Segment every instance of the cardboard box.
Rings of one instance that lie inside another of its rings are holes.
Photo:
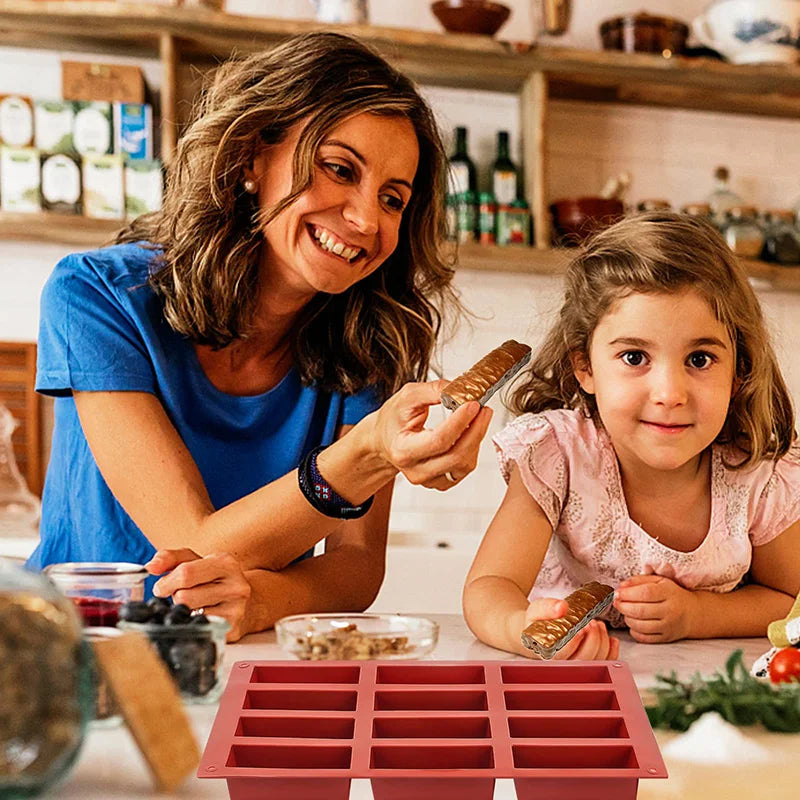
[[[80,163],[76,157],[61,153],[48,155],[42,153],[41,160],[41,186],[42,206],[44,210],[68,214],[81,214],[82,183]]]
[[[40,154],[35,148],[15,148],[2,145],[0,149],[0,210],[24,213],[36,213],[41,211],[41,201]]]
[[[122,219],[124,215],[124,192],[123,161],[121,156],[113,155],[89,154],[83,157],[82,167],[83,187],[83,212],[85,216],[98,219]]]
[[[75,106],[73,102],[60,100],[36,100],[34,104],[34,112],[35,126],[34,141],[35,147],[44,153],[74,153],[73,138],[73,132],[75,112]]]
[[[129,160],[125,165],[125,194],[126,218],[132,219],[142,214],[158,211],[162,207],[163,191],[163,177],[160,161]]]
[[[148,104],[114,103],[113,110],[114,152],[130,160],[142,160],[151,161],[153,157],[153,138],[152,107]]]
[[[88,100],[131,103],[143,103],[145,99],[145,87],[140,67],[133,65],[107,64],[92,62],[82,62],[62,61],[62,98],[70,100]]]
[[[0,143],[12,147],[18,148],[27,147],[32,144],[34,131],[33,116],[33,108],[29,98],[17,95],[0,96]]]
[[[109,154],[113,152],[112,108],[110,103],[99,101],[80,101],[75,103],[75,115],[73,129],[73,144],[77,153],[83,156],[89,154]]]

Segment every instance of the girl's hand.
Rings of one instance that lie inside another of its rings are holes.
[[[400,470],[411,483],[444,491],[457,484],[476,467],[480,443],[485,435],[492,416],[492,410],[481,406],[475,401],[464,404],[433,429],[424,428],[430,407],[439,404],[442,390],[449,382],[444,379],[425,383],[408,383],[388,399],[376,413],[375,436],[378,452],[384,460]]]
[[[619,640],[609,636],[605,623],[595,619],[578,632],[565,646],[554,655],[553,659],[592,660],[615,660],[619,658]],[[570,610],[565,600],[551,598],[537,598],[530,602],[524,618],[526,628],[532,621],[560,618]],[[532,651],[527,651],[533,659],[539,657]]]
[[[161,597],[172,596],[175,603],[183,603],[193,609],[203,609],[204,613],[224,617],[232,627],[226,637],[229,642],[236,641],[249,631],[244,628],[245,616],[251,592],[251,587],[237,559],[228,553],[210,555],[202,557],[189,548],[159,550],[145,566],[150,573],[155,575],[170,572],[154,584],[154,595]]]
[[[682,587],[672,580],[662,576],[649,574],[633,576],[619,584],[613,606],[623,615],[632,636],[636,641],[646,643],[665,643],[688,637],[696,599],[693,592]]]

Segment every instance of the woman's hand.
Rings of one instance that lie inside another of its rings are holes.
[[[383,459],[401,471],[411,483],[444,491],[457,484],[476,467],[480,444],[485,435],[492,416],[492,410],[474,401],[464,404],[433,429],[425,428],[429,408],[439,403],[442,390],[449,382],[444,379],[425,383],[408,383],[388,399],[376,413],[374,428],[377,449]]]
[[[183,603],[193,609],[203,609],[204,613],[224,617],[232,627],[226,637],[229,642],[236,641],[248,632],[244,627],[247,608],[251,593],[251,587],[237,559],[228,553],[200,556],[190,549],[160,549],[145,566],[151,574],[158,575],[169,572],[154,584],[154,595],[161,597],[172,596],[175,603]]]
[[[581,630],[562,648],[554,655],[553,659],[592,660],[615,660],[619,658],[619,639],[609,636],[605,623],[596,619],[590,622]],[[525,628],[533,621],[559,618],[565,615],[569,609],[566,601],[553,598],[535,598],[529,605],[525,613],[524,620]],[[531,658],[539,658],[533,651],[527,651]]]
[[[693,592],[682,587],[672,580],[662,576],[649,574],[633,576],[619,584],[613,606],[623,615],[632,637],[637,641],[644,643],[664,643],[686,638],[691,628],[691,621],[695,604],[695,596]]]

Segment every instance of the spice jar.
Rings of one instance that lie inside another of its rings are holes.
[[[713,218],[710,204],[706,203],[699,202],[695,203],[688,203],[681,208],[682,213],[692,217],[701,218],[713,224]]]
[[[497,245],[510,245],[514,244],[525,245],[530,244],[530,215],[527,202],[523,200],[515,200],[511,204],[498,206],[497,215]]]
[[[86,626],[99,626],[116,627],[119,609],[122,604],[131,600],[142,600],[144,596],[145,579],[149,576],[144,567],[136,564],[120,562],[76,562],[49,565],[44,571],[62,592],[73,601],[81,614]]]
[[[765,213],[765,239],[761,257],[765,260],[785,265],[795,265],[800,264],[800,232],[795,226],[795,214],[790,210],[780,209],[782,210],[771,210]]]
[[[648,212],[664,210],[671,210],[671,205],[667,200],[661,199],[644,199],[639,202],[636,209],[640,212]]]
[[[727,210],[726,219],[721,231],[727,243],[736,255],[746,258],[759,258],[764,242],[764,233],[757,221],[757,212],[754,206],[737,205]]]
[[[91,652],[83,641],[80,619],[73,606],[42,576],[0,560],[0,713],[0,798],[32,797],[44,791],[69,771],[79,750],[91,712]]]
[[[479,203],[478,226],[479,242],[484,245],[491,245],[496,243],[496,227],[497,205],[494,194],[483,192],[479,194]]]

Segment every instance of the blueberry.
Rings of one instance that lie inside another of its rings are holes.
[[[164,625],[180,625],[187,624],[191,616],[191,609],[184,604],[178,604],[173,606],[164,618]]]
[[[151,611],[151,622],[158,624],[163,624],[166,614],[171,610],[172,606],[170,602],[167,599],[158,597],[152,597],[147,603],[147,604]]]
[[[198,614],[192,614],[188,622],[189,625],[194,625],[199,626],[206,625],[210,624],[208,618],[202,613]]]
[[[151,621],[152,613],[150,607],[144,601],[129,601],[121,606],[119,612],[119,619],[124,621],[140,623],[145,623]]]

